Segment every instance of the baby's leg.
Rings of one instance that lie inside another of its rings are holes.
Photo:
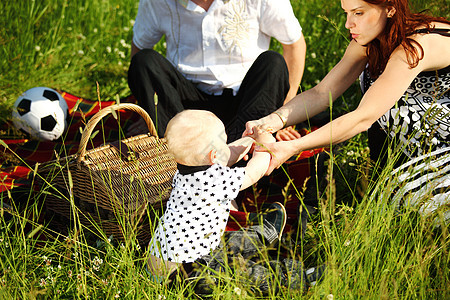
[[[155,282],[159,282],[159,283],[163,282],[166,278],[168,278],[170,274],[176,270],[181,264],[162,260],[162,259],[157,257],[153,255],[150,255],[147,264],[146,268],[148,272],[151,276]]]

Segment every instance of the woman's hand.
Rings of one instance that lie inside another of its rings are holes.
[[[263,123],[261,118],[260,120],[248,121],[246,124],[246,128],[242,135],[243,137],[248,136],[252,136],[256,131],[255,129],[257,128],[259,130],[268,132],[273,133],[273,132],[269,126]]]
[[[281,123],[280,117],[273,113],[268,115],[267,116],[257,120],[249,121],[246,124],[246,128],[242,136],[251,136],[254,132],[254,128],[271,133],[273,133],[277,131],[282,128],[284,124]]]
[[[282,142],[270,143],[255,147],[255,151],[269,152],[271,155],[271,159],[269,167],[265,175],[269,175],[274,169],[278,168],[286,161],[291,157],[297,153],[296,149],[292,144],[294,143],[287,141],[280,141]]]

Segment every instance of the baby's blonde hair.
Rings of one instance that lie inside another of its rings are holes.
[[[209,154],[211,150],[226,146],[226,136],[224,126],[220,119],[216,117],[213,113],[203,110],[184,110],[171,119],[166,127],[165,137],[168,143],[169,151],[174,155],[176,162],[190,166],[210,165]]]

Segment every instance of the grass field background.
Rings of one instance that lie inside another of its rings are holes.
[[[318,215],[309,226],[305,239],[295,256],[304,260],[306,266],[327,263],[328,270],[323,282],[305,292],[285,288],[266,297],[276,299],[307,298],[320,299],[446,299],[450,298],[449,245],[448,228],[431,226],[431,220],[419,216],[416,209],[411,208],[399,213],[395,208],[386,205],[389,199],[373,199],[366,196],[376,187],[371,179],[366,136],[362,133],[341,146],[332,154],[328,164],[328,185],[323,191]],[[46,86],[67,91],[81,97],[96,99],[98,83],[101,100],[109,100],[129,95],[127,81],[133,22],[137,12],[138,1],[122,0],[55,0],[26,0],[12,1],[0,1],[0,122],[9,122],[12,105],[20,94],[31,87]],[[8,217],[2,208],[0,219],[0,299],[68,299],[81,298],[104,299],[122,298],[129,299],[174,299],[195,297],[188,285],[172,289],[156,285],[149,280],[143,268],[146,251],[130,239],[123,243],[113,244],[105,237],[93,245],[84,241],[82,232],[74,231],[67,238],[42,240],[38,233],[47,229],[38,224],[39,207],[30,200],[29,208],[22,213]],[[340,7],[340,1],[291,0],[294,10],[302,26],[307,45],[306,69],[300,88],[304,90],[313,87],[339,61],[348,42],[348,32],[344,27],[345,17]],[[237,278],[214,290],[212,297],[226,299],[252,299],[255,295]],[[414,11],[428,10],[430,14],[450,17],[448,0],[413,0]],[[334,105],[333,114],[338,114],[355,109],[361,96],[357,82]],[[17,132],[11,128],[0,132],[1,138],[16,136]],[[164,54],[164,43],[160,42],[155,48]],[[280,46],[275,40],[272,44],[272,50],[280,51]],[[32,230],[25,231],[31,225]]]

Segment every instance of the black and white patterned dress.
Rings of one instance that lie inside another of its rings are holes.
[[[166,261],[181,263],[191,262],[215,249],[219,244],[229,216],[231,201],[236,198],[241,187],[245,174],[245,168],[230,168],[217,164],[210,166],[194,167],[179,166],[173,180],[173,188],[164,214],[161,219],[150,243],[150,253]]]
[[[369,143],[372,159],[380,163],[379,167],[383,168],[386,164],[387,159],[386,148],[390,143],[393,148],[400,146],[403,152],[403,156],[388,178],[384,178],[384,183],[379,186],[390,201],[399,206],[412,205],[418,207],[421,214],[428,215],[440,207],[444,207],[444,218],[446,222],[450,222],[450,80],[450,65],[440,70],[420,73],[413,81],[398,102],[373,124],[369,131]],[[373,84],[367,69],[360,76],[361,86],[363,93]],[[450,37],[450,30],[444,29],[435,29],[431,31],[424,29],[417,32],[439,34]]]
[[[445,148],[450,146],[450,66],[440,70],[420,73],[411,84],[396,105],[389,110],[377,121],[379,125],[391,139],[395,139],[396,145],[401,144],[404,152],[410,158],[424,154],[437,149]],[[365,71],[362,79],[364,91],[368,89],[373,82],[368,73]],[[384,141],[377,141],[377,143],[384,143]]]

